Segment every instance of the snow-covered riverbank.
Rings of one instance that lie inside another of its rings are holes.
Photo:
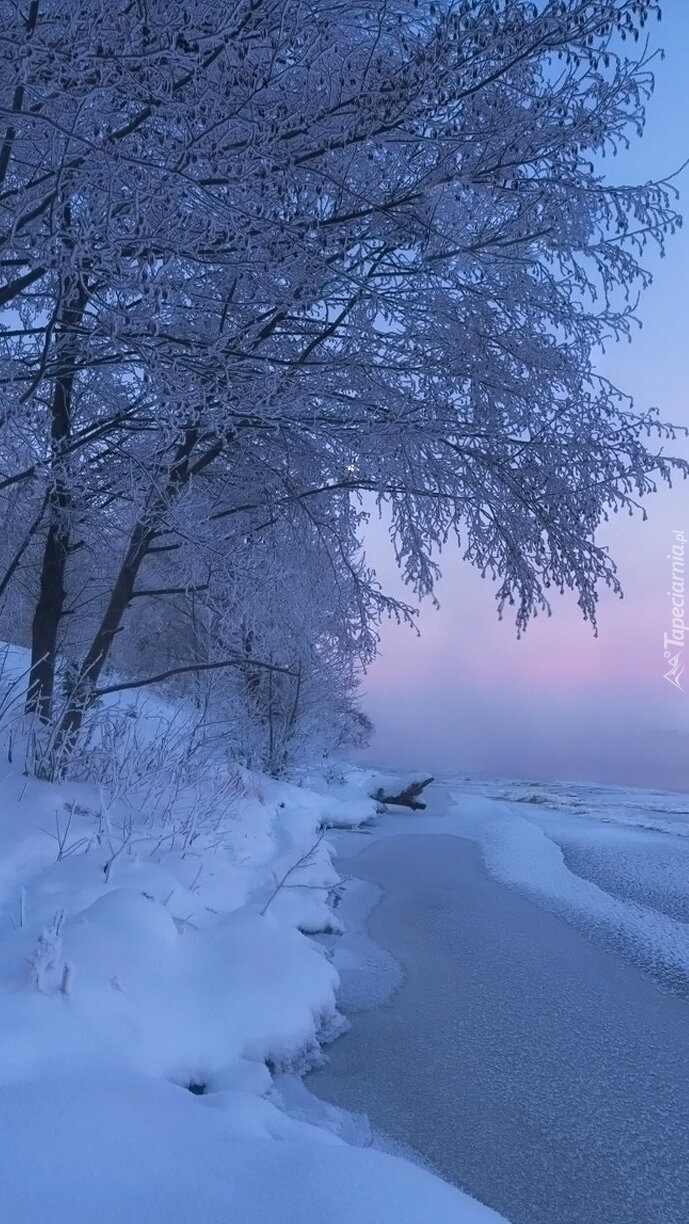
[[[311,1122],[275,1087],[274,1074],[311,1064],[344,1023],[337,1006],[338,973],[311,933],[339,929],[338,915],[329,903],[338,884],[325,829],[365,823],[376,814],[367,774],[355,774],[349,785],[314,778],[297,786],[238,771],[213,794],[223,802],[203,806],[197,794],[183,793],[160,805],[162,778],[142,779],[139,790],[115,801],[97,785],[38,783],[7,763],[0,781],[0,1218],[14,1224],[122,1224],[221,1224],[305,1224],[313,1219],[345,1224],[361,1219],[390,1224],[490,1224],[498,1218],[438,1179],[401,1159],[347,1143],[349,1120],[334,1111],[316,1111]]]

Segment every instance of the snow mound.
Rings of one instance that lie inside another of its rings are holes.
[[[305,1224],[314,1219],[331,1224],[351,1224],[355,1220],[395,1224],[500,1224],[500,1217],[414,1165],[370,1149],[349,1147],[322,1130],[288,1119],[267,1103],[236,1093],[216,1109],[176,1087],[130,1073],[110,1072],[86,1078],[47,1078],[0,1090],[0,1198],[3,1218],[16,1224],[44,1224],[48,1220],[78,1224],[120,1224],[124,1219],[135,1224],[230,1224]]]

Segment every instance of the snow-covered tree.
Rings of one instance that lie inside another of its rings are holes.
[[[330,654],[366,662],[384,601],[359,555],[360,495],[367,491],[388,505],[394,546],[405,577],[418,593],[429,592],[437,575],[433,552],[454,533],[469,561],[499,577],[498,604],[514,603],[519,627],[547,600],[547,587],[575,588],[584,616],[594,619],[597,585],[617,582],[612,561],[594,537],[607,514],[632,507],[674,466],[648,439],[672,434],[594,372],[599,344],[628,333],[636,296],[648,279],[641,263],[646,242],[660,242],[677,222],[668,185],[611,186],[599,171],[600,160],[639,130],[652,82],[648,52],[623,54],[659,7],[649,0],[459,0],[434,5],[403,0],[236,0],[94,0],[71,6],[56,0],[0,0],[0,101],[6,126],[0,150],[0,371],[5,399],[0,427],[0,491],[12,521],[3,545],[0,585],[10,632],[32,646],[29,706],[69,744],[115,655],[131,660],[145,600],[178,600],[186,617],[205,609],[209,669],[231,648],[233,668],[285,677],[306,662],[288,616],[279,642],[279,607],[303,551],[335,558],[338,615],[320,642],[319,666]],[[333,590],[312,563],[300,593],[320,626]],[[269,557],[262,628],[252,625],[248,577]],[[70,657],[70,701],[55,710],[55,670],[60,652]],[[268,657],[239,658],[246,625]],[[348,702],[348,681],[342,681],[334,706]],[[190,641],[189,666],[199,663],[198,644]]]

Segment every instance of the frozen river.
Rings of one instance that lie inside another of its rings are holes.
[[[685,924],[689,838],[634,823],[603,830],[599,819],[540,811],[528,820],[516,804],[498,806],[469,796],[449,835],[443,834],[442,804],[426,818],[433,835],[423,836],[423,817],[386,818],[383,836],[339,868],[383,891],[367,922],[370,936],[393,956],[404,972],[400,987],[383,1004],[354,1012],[351,1032],[330,1047],[331,1064],[310,1077],[311,1090],[347,1109],[366,1112],[375,1127],[418,1151],[441,1173],[518,1224],[689,1224],[689,929]],[[346,936],[341,960],[345,1004],[357,994],[357,966]],[[351,834],[341,836],[341,851],[357,846]],[[415,835],[389,835],[407,826]],[[472,838],[456,836],[464,823]]]

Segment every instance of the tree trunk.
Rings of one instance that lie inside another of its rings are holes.
[[[56,739],[58,753],[69,752],[81,728],[85,713],[92,699],[92,694],[106,661],[123,617],[132,598],[137,577],[155,532],[151,525],[140,521],[135,526],[101,621],[83,661],[66,710],[60,723]]]
[[[373,796],[380,803],[409,807],[413,810],[424,810],[427,805],[418,798],[424,789],[435,780],[431,776],[426,779],[411,782],[398,793],[386,793],[382,787],[377,790]]]
[[[56,737],[56,754],[63,758],[71,751],[81,728],[86,712],[93,700],[94,691],[125,613],[134,595],[134,587],[143,562],[149,551],[161,518],[167,508],[190,478],[210,463],[220,452],[222,445],[218,440],[192,465],[191,457],[199,438],[198,429],[189,427],[178,447],[166,478],[164,488],[154,496],[152,503],[134,526],[127,549],[116,578],[100,624],[80,667],[71,695],[69,704],[59,724]]]
[[[39,591],[32,624],[31,645],[31,663],[25,711],[36,714],[44,724],[50,720],[53,702],[59,626],[63,615],[66,595],[65,584],[65,571],[70,548],[68,513],[71,505],[71,491],[64,453],[70,438],[72,402],[76,370],[76,342],[74,331],[82,318],[86,300],[85,289],[80,285],[73,289],[59,319],[58,364],[51,404],[51,472],[52,486],[48,493],[49,524],[43,554],[39,583]]]

